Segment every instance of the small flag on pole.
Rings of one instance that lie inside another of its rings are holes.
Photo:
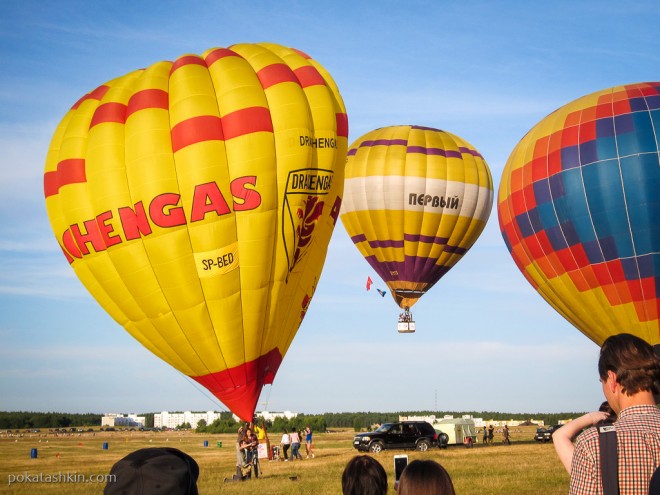
[[[384,297],[387,292],[380,289],[376,288],[377,292],[382,296],[380,297]]]
[[[371,286],[373,283],[372,279],[369,276],[367,279],[366,285],[366,289],[369,290],[370,290]]]

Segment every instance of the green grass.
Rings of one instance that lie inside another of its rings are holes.
[[[200,466],[199,490],[201,495],[226,494],[341,494],[341,474],[345,465],[357,453],[352,447],[353,431],[347,430],[325,434],[314,433],[316,458],[294,462],[261,462],[262,475],[259,479],[238,483],[223,483],[223,478],[233,475],[235,456],[233,435],[212,435],[171,432],[97,432],[65,437],[51,434],[26,434],[19,438],[0,435],[0,494],[99,494],[105,483],[66,482],[66,476],[80,475],[85,477],[107,474],[114,463],[128,453],[143,447],[164,446],[176,447],[193,456]],[[471,449],[453,445],[446,450],[434,449],[426,453],[408,452],[410,459],[433,459],[441,463],[449,472],[459,495],[524,494],[564,494],[568,492],[569,478],[557,457],[551,444],[536,444],[532,439],[535,428],[523,428],[512,434],[512,446],[499,444],[485,447],[480,444]],[[400,452],[386,451],[376,456],[389,474],[391,494],[393,490],[393,455]],[[9,479],[27,475],[34,481],[41,474],[43,481],[50,475],[56,482],[28,482],[9,484]],[[38,458],[30,459],[31,448],[38,448]],[[223,441],[223,448],[216,448],[216,441]],[[108,443],[108,451],[101,448],[104,442]],[[271,438],[279,442],[279,435],[273,434]],[[205,439],[210,445],[206,448],[202,445]],[[56,481],[61,476],[65,481]]]

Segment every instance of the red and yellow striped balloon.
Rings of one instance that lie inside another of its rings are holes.
[[[210,49],[202,55],[185,55],[172,62],[161,62],[110,81],[81,98],[65,116],[54,134],[46,162],[44,186],[48,215],[57,240],[78,277],[105,310],[144,346],[177,369],[201,383],[242,419],[251,420],[263,384],[271,383],[309,305],[322,270],[328,244],[340,210],[348,132],[346,114],[338,89],[326,70],[301,51],[265,43]]]

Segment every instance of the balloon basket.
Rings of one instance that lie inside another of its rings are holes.
[[[415,324],[414,320],[409,322],[399,322],[398,325],[398,332],[401,333],[414,333],[416,330]]]
[[[411,312],[406,308],[404,312],[399,315],[398,325],[397,328],[399,333],[414,333],[416,329],[414,320]]]

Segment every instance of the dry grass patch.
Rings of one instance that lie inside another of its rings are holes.
[[[0,494],[30,495],[35,494],[99,494],[105,483],[72,481],[75,476],[86,478],[107,474],[114,463],[127,454],[140,448],[158,446],[176,447],[192,456],[200,466],[199,490],[201,495],[266,493],[270,495],[285,494],[335,495],[341,493],[341,475],[346,464],[357,453],[352,447],[353,431],[346,430],[326,434],[315,433],[316,458],[288,463],[262,461],[262,475],[259,479],[240,483],[223,483],[223,478],[233,475],[235,456],[233,435],[212,435],[166,432],[136,432],[88,433],[69,437],[27,434],[20,438],[0,437]],[[551,445],[532,443],[533,430],[514,436],[512,446],[497,444],[488,448],[478,444],[472,449],[453,446],[445,450],[435,449],[425,453],[408,452],[410,459],[433,459],[443,464],[451,475],[458,495],[532,494],[563,495],[568,492],[568,476],[558,460]],[[377,456],[393,481],[393,453],[387,451]],[[38,458],[30,459],[31,448],[38,448]],[[216,448],[216,441],[223,441],[223,448]],[[109,448],[105,450],[101,447],[106,441]],[[203,447],[204,440],[208,441],[209,447]],[[394,493],[391,480],[390,493]],[[23,482],[16,482],[22,476]]]

